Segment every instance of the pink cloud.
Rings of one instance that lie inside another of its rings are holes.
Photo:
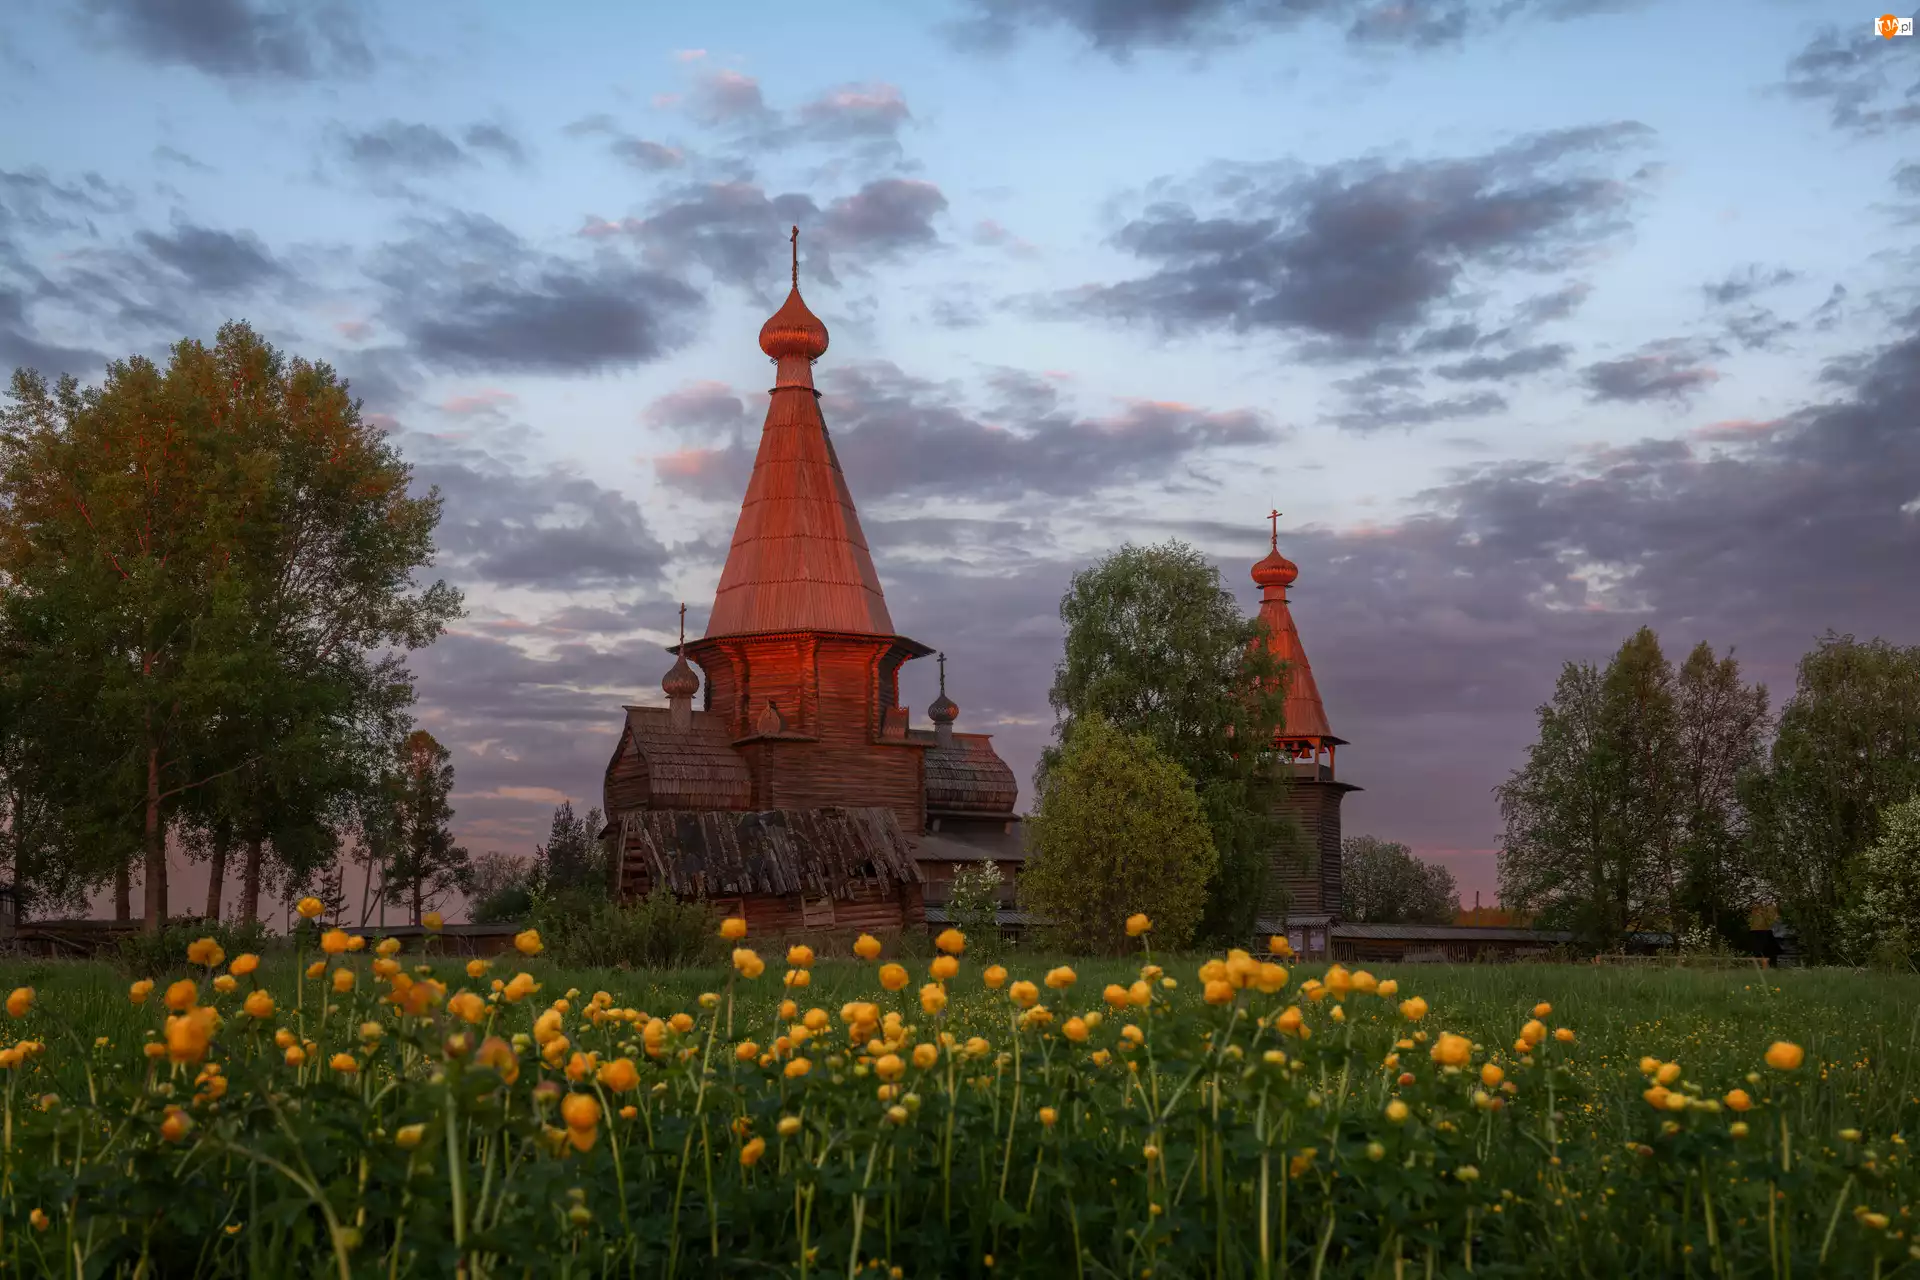
[[[1716,442],[1742,442],[1757,441],[1775,433],[1783,424],[1778,420],[1731,419],[1707,424],[1693,429],[1689,434],[1695,439]]]
[[[707,57],[707,51],[703,49],[690,49],[676,50],[673,54],[674,60],[683,63],[690,63],[702,60]]]
[[[372,325],[367,322],[358,320],[338,321],[334,327],[341,335],[351,341],[362,341],[372,333]]]
[[[450,414],[459,415],[495,410],[505,405],[517,403],[518,397],[513,393],[497,388],[484,388],[471,394],[452,396],[440,406],[442,411]]]

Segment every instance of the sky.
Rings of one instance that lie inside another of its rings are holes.
[[[899,629],[945,652],[961,730],[989,733],[1024,783],[1051,733],[1059,600],[1072,575],[1123,544],[1182,538],[1207,554],[1251,614],[1271,508],[1300,574],[1293,609],[1342,749],[1346,830],[1404,842],[1492,901],[1501,824],[1492,789],[1519,765],[1562,664],[1603,660],[1640,625],[1654,626],[1675,661],[1699,641],[1732,650],[1781,703],[1798,659],[1826,630],[1920,642],[1920,41],[1874,36],[1875,8],[1767,0],[1738,8],[1680,0],[978,0],[524,6],[497,0],[8,0],[0,32],[0,362],[98,381],[107,363],[245,318],[283,350],[334,365],[444,505],[435,575],[466,592],[467,616],[413,659],[421,722],[454,752],[456,833],[472,852],[530,853],[559,801],[595,806],[626,703],[659,703],[680,600],[699,635],[717,584],[772,382],[756,331],[787,289],[789,225],[800,225],[801,288],[832,334],[814,377]],[[901,686],[919,726],[936,689],[932,662],[910,664]]]

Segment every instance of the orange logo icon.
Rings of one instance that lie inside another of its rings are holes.
[[[1877,19],[1876,30],[1882,37],[1890,39],[1896,35],[1900,26],[1898,17],[1892,14],[1886,14]]]

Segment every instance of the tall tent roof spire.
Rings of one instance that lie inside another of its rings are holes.
[[[1332,732],[1321,696],[1289,607],[1287,592],[1298,576],[1298,567],[1277,550],[1277,522],[1280,515],[1276,508],[1269,516],[1271,522],[1270,553],[1253,566],[1252,579],[1263,589],[1259,615],[1269,628],[1266,642],[1270,652],[1287,665],[1289,678],[1280,740],[1284,744],[1306,746],[1342,742]]]
[[[778,368],[754,465],[706,631],[706,637],[796,631],[893,635],[893,626],[851,494],[826,429],[812,381],[811,364],[828,350],[828,329],[802,301],[797,284],[797,226],[792,233],[794,285],[788,297],[760,331],[760,346]]]

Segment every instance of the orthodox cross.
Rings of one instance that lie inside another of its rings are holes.
[[[944,673],[945,661],[944,652],[939,652],[937,656],[939,671],[939,692],[943,697],[945,694],[945,680]]]
[[[1277,522],[1282,513],[1275,509],[1270,511],[1270,519],[1272,523],[1271,547],[1277,552]]]
[[[793,287],[797,290],[797,248],[798,228],[796,224],[791,230],[792,254],[792,279]]]
[[[686,606],[683,601],[679,606],[679,642],[681,647],[684,647],[685,629],[685,620]]]

